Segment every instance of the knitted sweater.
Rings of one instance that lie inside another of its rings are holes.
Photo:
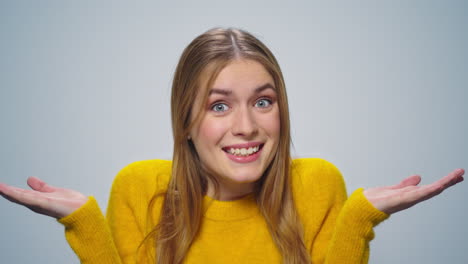
[[[296,208],[303,226],[305,244],[313,263],[367,263],[369,255],[369,243],[374,237],[373,227],[389,217],[371,205],[363,194],[363,189],[358,189],[347,199],[344,181],[340,173],[334,165],[322,159],[295,159],[292,164],[291,170],[293,195]],[[65,236],[72,248],[83,263],[154,263],[154,248],[152,257],[144,254],[136,254],[138,246],[145,236],[153,228],[148,221],[148,205],[155,193],[163,192],[167,187],[171,173],[171,161],[149,160],[132,163],[124,168],[114,180],[107,210],[107,220],[102,214],[94,198],[90,197],[88,202],[72,214],[57,220],[65,226]],[[232,201],[217,201],[205,195],[203,203],[206,210],[200,231],[187,254],[184,263],[280,263],[282,258],[269,233],[266,222],[259,212],[252,194],[241,199]],[[157,220],[159,216],[163,198],[155,200],[152,221]]]

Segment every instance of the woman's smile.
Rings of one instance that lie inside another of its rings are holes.
[[[223,149],[228,157],[230,159],[235,162],[242,163],[246,163],[256,161],[259,157],[261,153],[262,148],[264,144],[260,142],[250,142],[248,143],[232,145],[223,148]]]

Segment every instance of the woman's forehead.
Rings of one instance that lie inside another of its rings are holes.
[[[216,76],[213,75],[207,76],[212,78],[205,78],[205,83],[199,87],[200,91],[198,91],[207,97],[213,94],[218,94],[226,96],[239,93],[257,93],[267,89],[271,89],[276,90],[275,84],[273,78],[263,65],[256,61],[252,60],[242,60],[236,60],[229,63],[218,71]]]

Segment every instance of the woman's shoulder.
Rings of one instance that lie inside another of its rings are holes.
[[[153,160],[145,160],[133,162],[129,164],[122,168],[115,178],[113,184],[114,187],[121,186],[127,189],[135,189],[139,190],[150,189],[153,191],[155,189],[165,189],[170,179],[172,168],[172,162],[168,160],[163,160],[155,159]]]
[[[329,211],[335,206],[342,203],[347,197],[345,184],[342,175],[336,166],[332,163],[324,159],[318,158],[300,158],[292,161],[291,170],[291,181],[292,191],[298,213],[304,225],[306,234],[308,231],[308,236],[313,237],[317,230],[308,228],[318,225],[323,222]]]
[[[324,159],[320,158],[300,158],[292,160],[291,168],[292,174],[304,175],[307,177],[311,177],[310,174],[315,174],[315,176],[324,176],[322,175],[331,176],[341,176],[341,174],[337,167],[332,163]]]
[[[124,167],[121,171],[131,171],[146,172],[150,171],[152,172],[159,171],[161,172],[168,171],[170,172],[172,164],[172,161],[168,160],[154,159],[150,160],[146,160],[136,161],[129,164]]]
[[[293,188],[297,190],[301,189],[305,189],[310,191],[313,190],[319,193],[332,193],[336,190],[341,190],[345,189],[344,181],[341,173],[337,167],[333,163],[321,158],[301,158],[297,159],[293,159],[291,167],[292,183]]]

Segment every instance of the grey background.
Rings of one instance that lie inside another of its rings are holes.
[[[27,176],[39,176],[51,184],[75,189],[95,196],[104,211],[113,177],[120,169],[132,161],[157,158],[170,159],[172,150],[169,110],[171,78],[182,49],[196,36],[214,26],[233,26],[243,28],[255,34],[271,48],[282,66],[288,89],[296,157],[323,157],[336,164],[343,173],[350,194],[355,188],[394,184],[414,173],[423,174],[423,183],[433,182],[455,168],[468,166],[467,151],[467,73],[468,55],[467,4],[463,1],[416,1],[300,2],[239,0],[230,2],[214,1],[135,2],[97,1],[0,1],[0,58],[1,182],[24,187]],[[395,215],[376,228],[376,237],[371,244],[371,263],[467,263],[468,240],[466,183],[462,183],[432,200]],[[26,209],[1,199],[0,255],[2,263],[79,263],[63,237],[63,228],[53,219],[37,215]]]

